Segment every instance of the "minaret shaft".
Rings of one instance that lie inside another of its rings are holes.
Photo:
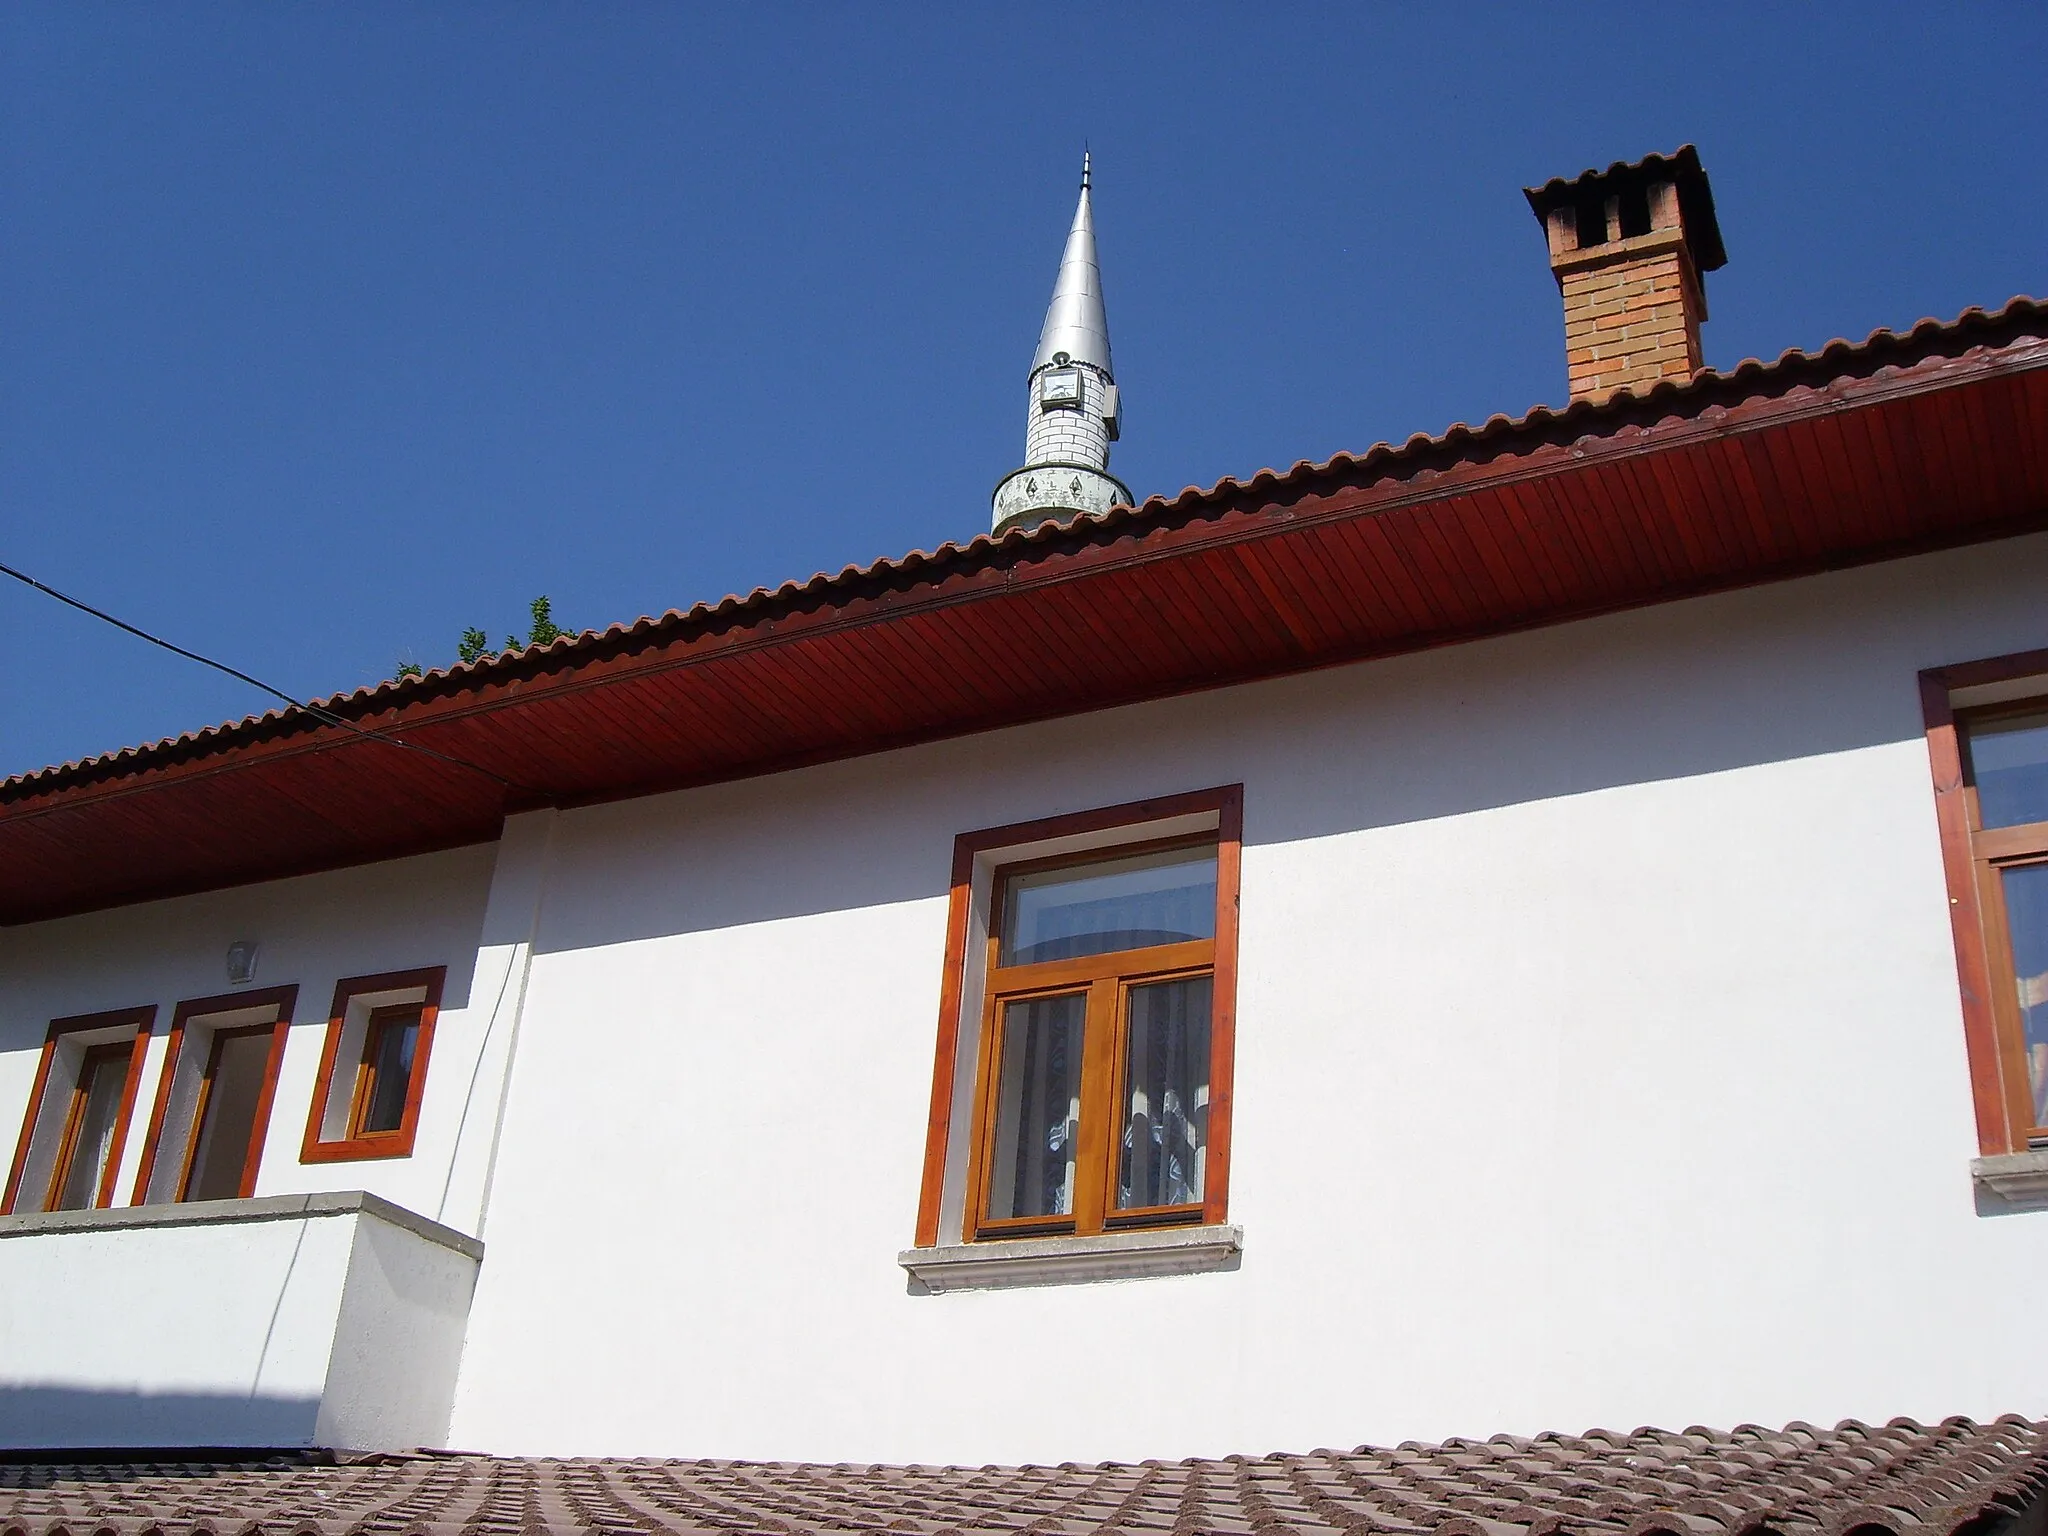
[[[1111,445],[1120,432],[1120,399],[1114,379],[1093,222],[1090,165],[1085,155],[1080,196],[1028,381],[1025,465],[1000,481],[994,496],[994,531],[1105,510],[1112,504],[1131,501],[1129,490],[1107,473]]]
[[[1076,464],[1104,471],[1108,466],[1110,440],[1105,410],[1113,383],[1105,373],[1087,364],[1069,365],[1078,376],[1083,398],[1078,409],[1042,409],[1035,388],[1027,404],[1026,465],[1049,463]],[[1033,369],[1034,384],[1040,370]]]

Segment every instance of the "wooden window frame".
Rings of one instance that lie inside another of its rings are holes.
[[[1227,1217],[1232,1112],[1243,791],[1239,784],[960,834],[955,840],[932,1090],[915,1238],[918,1248],[938,1245],[949,1157],[957,1136],[970,1138],[960,1241],[1081,1233],[1167,1224],[1220,1225]],[[1205,972],[1213,977],[1208,1134],[1202,1205],[1094,1214],[1083,1210],[1083,1178],[1095,1180],[1086,1198],[1107,1206],[1108,1168],[1077,1169],[1074,1218],[980,1220],[988,1137],[993,1134],[995,1005],[1035,988],[1071,993],[1082,980],[1090,987],[1091,1023],[1112,1009],[1116,1027],[1084,1033],[1084,1048],[1099,1058],[1083,1075],[1084,1115],[1115,1116],[1124,997],[1131,985]],[[1003,879],[1019,872],[1104,861],[1174,846],[1211,846],[1217,853],[1217,914],[1215,938],[1009,968],[999,987],[995,983]],[[955,1098],[970,964],[978,967],[982,993],[972,1109],[956,1132]],[[981,869],[981,861],[1010,849],[1109,834],[1101,843],[1044,859],[1023,855]],[[1214,816],[1215,830],[1167,837],[1145,836],[1147,826],[1195,815]],[[988,924],[979,946],[973,945],[973,906],[978,871],[988,876]]]
[[[52,1077],[60,1042],[65,1035],[119,1029],[132,1029],[128,1074],[109,1147],[108,1163],[95,1194],[94,1208],[109,1208],[114,1202],[119,1170],[157,1008],[153,1005],[55,1019],[49,1024],[4,1193],[0,1200],[0,1214],[14,1214]],[[46,1209],[69,1169],[61,1143],[41,1209]],[[59,1134],[67,1140],[73,1133],[82,1079],[72,1087],[73,1102],[66,1109],[66,1123]],[[119,1044],[116,1040],[83,1048],[89,1053],[106,1044]]]
[[[325,1032],[319,1069],[300,1152],[301,1163],[320,1163],[409,1157],[414,1148],[435,1028],[446,977],[445,965],[348,978],[337,982]],[[419,1010],[420,1023],[400,1127],[394,1132],[364,1134],[359,1131],[368,1052],[374,1041],[374,1017],[388,1008],[415,1009]],[[339,1139],[323,1139],[321,1132],[333,1095],[349,1007],[360,995],[422,989],[422,1001],[376,1006],[350,1071],[347,1133]]]
[[[1980,1150],[1985,1157],[2022,1152],[2048,1143],[2048,1127],[2033,1126],[2029,1083],[2013,985],[2013,968],[1999,876],[2004,867],[2048,861],[2047,824],[1983,830],[1976,789],[1965,770],[1963,742],[1965,723],[2038,710],[2048,703],[2048,648],[1929,670],[1920,674],[1921,697],[1958,973],[1973,1109]],[[1957,697],[1973,690],[2036,679],[2041,686],[2009,698],[1977,702]]]
[[[271,1038],[238,1190],[238,1199],[253,1196],[269,1125],[286,1041],[299,987],[292,985],[186,1000],[176,1005],[144,1150],[133,1191],[132,1204],[143,1205],[163,1146],[177,1072],[185,1044],[189,1021],[270,1006],[274,1011],[274,1019],[208,1031],[213,1036],[269,1029]],[[189,1125],[185,1127],[178,1177],[169,1196],[170,1203],[182,1203],[204,1118],[206,1092],[218,1050],[218,1038],[208,1040],[209,1057]]]

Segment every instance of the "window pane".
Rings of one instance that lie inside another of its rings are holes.
[[[372,1075],[360,1130],[361,1134],[391,1134],[401,1129],[419,1025],[418,1016],[407,1019],[393,1019],[381,1024],[364,1068]]]
[[[62,1210],[91,1209],[103,1179],[129,1063],[126,1045],[116,1053],[91,1052],[84,1065],[83,1102],[77,1136],[70,1162],[54,1208]]]
[[[1212,978],[1203,976],[1130,988],[1124,1102],[1116,1207],[1122,1209],[1199,1203],[1202,1199],[1208,1119]]]
[[[995,1141],[989,1187],[988,1213],[991,1219],[1064,1215],[1072,1213],[1086,993],[1006,1003],[1002,1016]]]
[[[1973,726],[1969,732],[1970,753],[1983,827],[1987,828],[2048,822],[2048,712]]]
[[[1017,965],[1214,937],[1216,910],[1216,851],[1211,847],[1153,853],[1010,877],[1005,886],[1000,964]]]
[[[219,1052],[184,1200],[226,1199],[239,1197],[242,1173],[249,1149],[270,1045],[269,1030],[224,1036],[218,1043]]]
[[[2032,1094],[2034,1126],[2048,1125],[2048,864],[2006,868],[2002,873],[2003,896],[2007,915],[2020,1013]]]

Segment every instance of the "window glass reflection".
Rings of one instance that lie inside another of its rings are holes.
[[[1212,979],[1207,975],[1132,987],[1129,991],[1123,1109],[1116,1204],[1122,1210],[1201,1203],[1207,1144]]]
[[[2001,876],[2013,961],[2013,970],[2030,1081],[2034,1126],[2048,1125],[2048,863],[2005,868]]]
[[[130,1060],[130,1047],[125,1043],[93,1048],[87,1055],[82,1071],[68,1161],[52,1208],[63,1211],[92,1208],[106,1171]]]
[[[2002,720],[1981,722],[1969,728],[1968,739],[1982,827],[1990,828],[2048,822],[2048,712]]]
[[[1000,965],[1020,965],[1214,937],[1216,912],[1216,851],[1213,846],[1160,852],[1010,877],[1005,885]]]
[[[368,1079],[359,1134],[393,1134],[402,1128],[420,1022],[418,1011],[404,1011],[373,1020],[374,1033],[364,1066]]]
[[[990,1219],[1071,1215],[1077,1149],[1086,993],[1015,1001],[1002,1006],[997,1118],[989,1192]]]
[[[255,1137],[256,1122],[272,1041],[269,1026],[253,1029],[223,1031],[216,1035],[202,1095],[191,1168],[181,1200],[229,1199],[239,1197],[244,1169]]]

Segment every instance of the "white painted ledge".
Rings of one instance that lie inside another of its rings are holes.
[[[897,1262],[930,1294],[967,1290],[1083,1283],[1236,1269],[1243,1247],[1243,1230],[1235,1224],[1110,1232],[1092,1236],[1010,1239],[904,1250]]]
[[[482,1260],[482,1242],[369,1192],[361,1190],[22,1214],[0,1216],[0,1240],[57,1233],[232,1224],[366,1214],[473,1260]]]
[[[1973,1181],[1979,1188],[1989,1190],[2010,1204],[2048,1207],[2048,1150],[2034,1150],[2029,1152],[1974,1158],[1971,1167]]]

